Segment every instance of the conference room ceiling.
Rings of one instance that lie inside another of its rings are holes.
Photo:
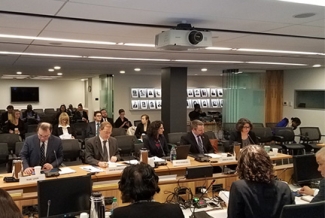
[[[188,75],[220,75],[223,69],[239,69],[244,72],[258,72],[268,70],[310,68],[317,63],[324,66],[325,40],[325,7],[292,3],[274,0],[207,0],[203,1],[175,0],[154,1],[150,0],[32,0],[0,0],[0,75],[13,75],[19,71],[32,77],[40,75],[47,76],[55,76],[58,71],[63,73],[62,79],[78,79],[90,77],[101,74],[118,74],[122,69],[127,74],[142,75],[159,74],[162,68],[169,67],[188,67]],[[55,39],[86,40],[123,43],[155,44],[155,34],[171,29],[181,22],[187,22],[200,30],[204,29],[212,31],[213,47],[221,47],[232,48],[232,50],[211,50],[203,49],[184,51],[169,51],[157,49],[153,47],[145,47],[67,42],[57,41]],[[240,48],[294,51],[320,53],[319,55],[239,51]],[[166,59],[169,61],[129,60],[122,60],[117,58]],[[52,40],[26,39],[20,38],[21,36],[57,38]],[[38,54],[74,55],[78,57],[55,57],[41,56]],[[316,15],[306,18],[297,18],[293,16],[305,13],[313,13]],[[215,62],[199,63],[194,60],[217,61],[237,61],[240,63]],[[92,59],[91,56],[116,58],[114,59]],[[61,66],[61,70],[47,71],[55,66]],[[271,62],[276,64],[257,63],[253,64],[248,62]],[[281,63],[302,64],[302,66],[292,65],[284,65]],[[174,60],[192,60],[189,62],[179,62]],[[133,68],[141,68],[141,72],[135,72]],[[201,68],[207,68],[207,72],[201,72]]]

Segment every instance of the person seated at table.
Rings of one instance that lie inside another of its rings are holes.
[[[203,113],[200,107],[200,104],[194,104],[194,110],[189,113],[190,122],[191,121],[195,120],[199,120],[202,118],[200,117],[205,117],[206,115],[206,114],[204,111]]]
[[[139,140],[142,136],[142,135],[147,133],[148,125],[149,127],[150,123],[149,116],[147,114],[143,114],[141,117],[141,123],[138,124],[136,128],[135,134],[134,134]]]
[[[14,117],[14,109],[13,105],[8,105],[7,107],[7,111],[1,114],[1,126],[5,126],[10,118],[13,117]]]
[[[242,149],[237,168],[237,173],[240,180],[233,182],[231,186],[228,205],[228,218],[279,218],[284,205],[295,204],[295,200],[287,183],[275,179],[272,161],[267,153],[261,146],[255,145],[248,145]]]
[[[38,114],[32,109],[32,105],[30,104],[28,105],[27,106],[27,110],[25,110],[22,114],[22,120],[27,123],[30,124],[38,124],[40,122],[40,118]]]
[[[115,128],[122,128],[127,129],[132,126],[131,122],[125,117],[125,113],[124,109],[119,109],[119,116],[116,120],[114,124]]]
[[[67,108],[68,113],[70,116],[74,116],[74,114],[76,110],[71,103],[70,105],[69,103],[68,110]]]
[[[315,196],[312,200],[311,202],[314,202],[325,201],[325,146],[316,153],[316,160],[319,166],[318,167],[318,171],[322,173],[321,174],[323,178],[320,182],[319,189],[314,190],[307,186],[304,186],[298,191],[302,194],[308,195]]]
[[[64,112],[68,114],[68,116],[71,116],[70,112],[67,110],[65,105],[63,103],[60,107],[58,112],[56,113],[55,118],[53,122],[54,124],[58,124],[59,123],[59,119],[60,115]]]
[[[163,134],[164,130],[163,123],[162,121],[153,121],[149,126],[147,132],[147,136],[143,137],[143,144],[145,148],[149,151],[149,156],[156,156],[158,157],[169,156],[169,151],[166,139]]]
[[[72,127],[70,125],[70,119],[68,114],[64,112],[62,112],[59,117],[59,124],[55,125],[53,132],[53,135],[60,137],[62,139],[73,139],[76,137],[76,133]]]
[[[178,204],[170,204],[160,203],[153,200],[153,196],[161,191],[158,185],[159,179],[154,170],[149,164],[141,163],[137,165],[130,165],[124,169],[119,184],[119,189],[121,192],[121,197],[123,202],[131,202],[131,204],[127,206],[115,208],[110,218],[142,218],[147,217],[164,218],[168,217],[173,218],[184,218],[184,215]]]
[[[7,123],[7,126],[6,131],[9,133],[15,134],[19,134],[22,139],[26,138],[25,137],[25,126],[24,122],[20,119],[21,114],[19,110],[14,110],[14,116],[10,116],[10,118]]]
[[[21,159],[22,159],[23,163],[24,174],[33,174],[35,166],[41,166],[43,170],[51,170],[58,167],[63,161],[63,153],[62,142],[60,138],[51,134],[52,132],[52,125],[49,123],[43,122],[38,124],[37,130],[37,134],[27,137],[24,142],[20,155]]]
[[[111,123],[111,124],[113,128],[115,127],[113,119],[109,117],[108,116],[106,109],[101,109],[100,112],[102,116],[101,122],[107,122]]]
[[[83,111],[83,106],[80,102],[78,105],[77,111],[75,111],[74,116],[73,118],[75,122],[84,122],[88,123],[88,115],[86,111],[84,109]]]
[[[276,127],[292,127],[294,131],[295,130],[296,130],[299,125],[301,124],[301,120],[297,117],[292,117],[290,120],[290,122],[288,118],[283,118],[280,122],[276,124]]]
[[[87,164],[94,165],[101,167],[107,167],[108,165],[108,161],[115,162],[119,160],[120,160],[119,150],[118,149],[117,140],[113,137],[111,137],[112,129],[112,125],[108,122],[102,122],[100,126],[99,135],[91,138],[86,141],[85,148],[85,161]]]
[[[214,153],[214,150],[210,142],[209,138],[204,132],[204,124],[202,121],[198,120],[194,120],[192,121],[191,122],[191,127],[192,131],[181,137],[180,144],[183,145],[191,145],[190,150],[190,154],[195,154]]]
[[[0,211],[1,217],[6,218],[23,218],[23,216],[15,202],[13,200],[11,196],[4,190],[0,188]]]
[[[240,144],[241,149],[242,148],[248,145],[257,144],[258,144],[258,141],[254,132],[252,131],[253,127],[252,123],[248,119],[244,118],[240,118],[236,124],[236,131],[232,131],[230,134],[229,142],[230,150],[231,152],[233,149],[234,144]]]

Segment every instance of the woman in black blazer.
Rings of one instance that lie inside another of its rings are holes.
[[[114,124],[115,127],[118,128],[125,128],[126,130],[133,125],[131,123],[125,116],[125,112],[124,109],[120,109],[119,112],[119,116],[116,120]]]
[[[149,116],[147,114],[143,114],[141,117],[141,123],[138,124],[135,132],[135,136],[139,139],[141,138],[142,134],[146,134],[147,132],[148,127],[150,124]]]
[[[245,118],[240,118],[242,119],[239,119],[236,125],[236,131],[230,133],[229,144],[231,146],[231,150],[233,149],[234,143],[239,143],[241,147],[242,148],[248,145],[254,144],[258,144],[258,141],[256,136],[254,132],[250,131],[253,129],[253,125],[252,124],[249,120]]]
[[[143,142],[144,146],[148,151],[149,149],[149,156],[155,156],[160,157],[167,156],[169,155],[169,151],[168,147],[167,142],[163,134],[164,130],[162,121],[153,121],[149,126],[146,137],[143,137]]]
[[[59,117],[59,124],[55,125],[54,129],[53,130],[53,135],[60,137],[62,139],[68,139],[67,137],[70,133],[71,137],[71,139],[74,139],[76,136],[76,134],[72,127],[70,125],[69,116],[66,112],[62,112],[60,116]]]
[[[26,138],[25,137],[25,126],[24,122],[20,119],[21,114],[19,110],[14,110],[14,116],[11,116],[8,121],[7,124],[5,131],[5,132],[15,134],[19,134],[22,139]]]

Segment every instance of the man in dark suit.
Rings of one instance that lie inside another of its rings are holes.
[[[41,166],[43,170],[50,170],[57,167],[62,163],[63,159],[63,151],[61,139],[55,136],[51,135],[52,129],[52,124],[43,122],[38,124],[37,130],[37,134],[30,136],[25,139],[23,147],[20,154],[23,162],[24,174],[32,174],[34,170],[33,166]]]
[[[76,122],[88,122],[88,117],[87,112],[83,110],[83,107],[81,103],[79,105],[78,103],[78,108],[74,115],[74,117],[73,117]]]
[[[7,107],[7,111],[1,114],[1,125],[4,126],[7,124],[9,117],[9,115],[13,116],[14,111],[14,107],[12,105],[8,105]]]
[[[89,123],[88,124],[86,132],[86,136],[89,138],[91,137],[98,136],[99,134],[100,126],[102,118],[101,112],[99,111],[95,111],[94,114],[94,121],[93,121]]]
[[[213,147],[212,146],[208,137],[204,132],[204,124],[202,121],[196,120],[192,120],[191,125],[192,131],[181,137],[180,145],[186,145],[190,144],[191,145],[190,149],[190,153],[195,154],[214,153]]]
[[[102,117],[101,123],[102,122],[109,122],[112,126],[114,129],[114,123],[113,119],[108,117],[107,111],[105,109],[101,109],[101,112],[100,110]]]
[[[115,162],[120,159],[117,143],[116,139],[110,136],[112,132],[112,127],[110,123],[108,122],[103,122],[100,127],[99,136],[96,136],[91,138],[86,141],[85,150],[85,159],[86,163],[93,165],[96,165],[100,167],[106,167],[108,166],[107,161]]]

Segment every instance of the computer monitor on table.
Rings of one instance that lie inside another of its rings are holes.
[[[294,179],[296,183],[302,186],[305,185],[310,185],[311,182],[316,181],[322,179],[322,175],[321,174],[317,169],[318,169],[318,165],[316,161],[316,158],[314,154],[309,154],[305,155],[299,155],[293,156],[294,175]]]
[[[92,190],[92,186],[91,175],[82,176],[66,178],[38,181],[37,189],[38,193],[38,210],[40,218],[47,217],[55,218],[68,217],[74,217],[79,214],[83,212],[89,213],[90,209],[90,198]]]

